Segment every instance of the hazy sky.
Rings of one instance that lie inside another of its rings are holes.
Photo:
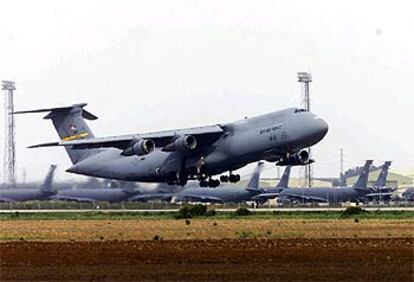
[[[393,170],[414,170],[414,155],[412,148],[414,137],[414,26],[414,1],[146,1],[100,1],[2,1],[2,13],[0,17],[0,78],[16,80],[15,109],[30,109],[84,102],[89,103],[88,110],[101,118],[89,124],[96,136],[114,135],[225,122],[300,104],[300,89],[295,72],[302,70],[311,71],[314,79],[311,88],[312,111],[326,119],[331,128],[326,138],[314,148],[315,176],[337,176],[339,168],[339,148],[345,148],[345,167],[359,165],[368,157],[378,161],[393,160]],[[26,167],[28,180],[43,177],[50,163],[57,163],[60,169],[59,177],[75,177],[62,171],[70,166],[69,160],[62,148],[42,149],[25,149],[31,144],[58,140],[57,135],[49,122],[42,120],[42,115],[16,116],[18,177]],[[275,169],[266,171],[268,176],[274,174]]]

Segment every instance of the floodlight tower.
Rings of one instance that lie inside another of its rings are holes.
[[[310,112],[310,84],[312,81],[312,77],[311,73],[305,72],[298,72],[297,74],[298,78],[298,81],[301,85],[301,107],[306,110]],[[312,168],[311,164],[309,164],[305,166],[304,171],[304,186],[310,188],[312,187]],[[310,157],[311,155],[311,149],[307,147],[307,150],[309,154]]]
[[[16,158],[15,149],[15,122],[13,113],[14,109],[13,98],[13,92],[15,89],[15,81],[8,81],[4,80],[2,83],[2,89],[5,93],[4,106],[4,128],[5,140],[4,145],[3,170],[4,183],[14,186],[15,184],[15,156]]]

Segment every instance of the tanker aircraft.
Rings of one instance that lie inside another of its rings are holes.
[[[359,177],[357,181],[353,187],[343,187],[335,188],[331,187],[327,188],[293,188],[285,189],[280,193],[280,197],[279,201],[283,203],[292,202],[312,202],[319,203],[317,202],[333,203],[337,203],[351,201],[357,201],[364,196],[372,192],[372,190],[367,187],[368,178],[371,165],[373,161],[371,160],[367,160]]]
[[[22,189],[16,188],[0,189],[0,202],[28,201],[35,200],[46,200],[56,193],[52,190],[52,185],[54,174],[57,165],[51,165],[48,173],[45,179],[43,184],[41,185],[39,189],[29,188]]]
[[[64,107],[15,112],[14,114],[48,112],[44,119],[51,119],[61,141],[35,145],[30,147],[64,146],[73,164],[66,172],[111,179],[145,182],[163,182],[184,186],[188,180],[198,180],[201,187],[216,187],[222,182],[238,182],[241,178],[234,171],[250,163],[265,160],[281,166],[292,165],[304,165],[312,162],[307,151],[302,149],[315,145],[323,139],[328,130],[328,124],[321,118],[309,111],[296,108],[289,108],[233,122],[193,128],[171,130],[142,134],[125,135],[110,137],[95,138],[85,121],[98,118],[83,108],[88,104],[83,103]],[[220,179],[213,179],[213,176],[228,172],[228,175],[221,175]]]

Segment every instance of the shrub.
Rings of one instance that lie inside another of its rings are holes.
[[[162,237],[158,235],[155,235],[153,238],[154,241],[158,241],[162,240]]]
[[[354,215],[358,215],[363,213],[367,213],[368,212],[364,210],[360,207],[347,207],[346,210],[343,211],[341,215],[341,217],[349,217]]]
[[[216,211],[214,209],[210,209],[206,211],[205,216],[215,216],[216,215]]]
[[[198,216],[208,216],[215,214],[215,212],[214,210],[207,212],[207,206],[199,204],[192,206],[186,205],[180,208],[179,212],[178,213],[175,218],[178,219],[187,219],[192,218]]]
[[[235,215],[238,216],[246,216],[250,214],[250,211],[245,207],[241,207],[239,208],[235,211]]]

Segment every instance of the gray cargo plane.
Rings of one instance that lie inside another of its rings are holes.
[[[43,184],[41,185],[39,189],[21,189],[17,188],[9,189],[0,189],[0,202],[26,201],[35,200],[46,200],[56,193],[52,190],[52,185],[54,174],[57,165],[51,165],[48,173]]]
[[[373,161],[371,160],[367,160],[361,173],[357,181],[353,187],[329,188],[291,188],[283,190],[280,194],[280,200],[282,203],[291,202],[314,202],[337,203],[351,201],[356,201],[365,195],[366,195],[373,191],[367,187],[368,178],[369,174],[369,169]]]
[[[218,203],[231,202],[233,203],[252,200],[251,198],[263,192],[259,187],[260,174],[263,166],[263,162],[259,162],[248,183],[246,188],[237,187],[233,185],[228,185],[220,186],[216,188],[207,188],[203,189],[198,187],[186,187],[181,191],[179,193],[175,194],[172,200],[174,202],[203,202]]]
[[[67,171],[73,173],[112,179],[146,182],[165,182],[172,184],[185,185],[188,180],[197,179],[203,187],[216,187],[222,182],[230,182],[234,183],[240,180],[240,176],[231,172],[251,163],[262,160],[274,162],[278,165],[303,165],[312,162],[307,151],[303,149],[314,145],[323,139],[328,130],[328,125],[324,120],[312,113],[301,109],[291,108],[237,121],[230,123],[208,126],[164,131],[144,134],[125,135],[112,137],[95,138],[84,119],[93,120],[98,118],[85,110],[86,104],[78,104],[66,107],[14,112],[15,114],[48,112],[44,119],[51,119],[62,141],[36,145],[32,147],[64,146],[73,164]],[[230,175],[222,175],[219,180],[211,177],[228,171]]]

